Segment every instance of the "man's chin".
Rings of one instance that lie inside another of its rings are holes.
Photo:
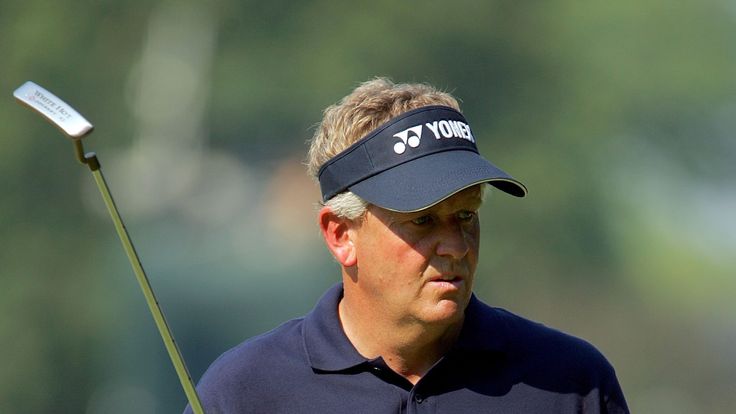
[[[460,298],[450,298],[448,299],[441,299],[434,305],[432,310],[427,313],[425,321],[429,323],[444,324],[451,324],[462,321],[467,302],[458,300]]]

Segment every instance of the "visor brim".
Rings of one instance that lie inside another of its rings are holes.
[[[528,191],[523,184],[473,151],[454,150],[436,153],[421,157],[389,169],[350,186],[349,190],[370,203],[386,209],[401,212],[412,212],[426,209],[465,189],[481,183],[487,183],[513,196],[524,197]]]

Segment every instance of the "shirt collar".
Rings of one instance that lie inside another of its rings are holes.
[[[338,305],[343,295],[343,283],[337,283],[325,293],[311,312],[305,316],[303,327],[303,337],[305,349],[310,365],[315,369],[326,371],[341,371],[369,361],[359,354],[345,334],[340,323],[338,313]]]

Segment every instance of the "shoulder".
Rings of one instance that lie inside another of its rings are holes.
[[[595,388],[599,389],[618,385],[614,369],[602,353],[593,345],[585,340],[520,316],[504,309],[489,306],[476,299],[469,308],[470,328],[474,331],[473,340],[485,345],[487,349],[494,349],[501,352],[510,369],[530,382],[567,384],[564,388],[578,390]]]
[[[232,348],[224,353],[213,362],[203,377],[203,381],[213,376],[225,376],[232,378],[246,373],[251,373],[255,370],[270,368],[272,364],[282,364],[292,362],[294,358],[299,356],[300,352],[295,352],[303,347],[302,343],[301,326],[304,319],[300,318],[286,322],[270,331],[249,339]]]
[[[329,332],[331,327],[339,326],[339,321],[336,314],[337,304],[342,294],[342,284],[336,284],[323,295],[313,310],[303,317],[291,320],[266,333],[247,340],[227,351],[211,364],[199,382],[197,388],[204,406],[211,412],[235,412],[240,413],[285,412],[284,404],[295,401],[295,395],[305,395],[305,384],[313,382],[314,372],[308,352],[306,331]],[[334,340],[329,335],[323,335],[321,343],[333,345]],[[334,347],[325,346],[327,354]]]
[[[589,363],[597,362],[601,363],[606,361],[603,355],[590,343],[582,339],[523,317],[504,309],[490,306],[474,297],[467,309],[466,320],[468,331],[468,340],[479,345],[488,348],[502,349],[507,353],[522,355],[526,357],[555,355],[560,358],[579,360]]]
[[[533,321],[500,308],[491,308],[497,319],[503,324],[509,352],[518,357],[537,359],[547,364],[564,365],[566,370],[575,369],[596,372],[607,372],[613,369],[605,357],[596,347],[586,340],[547,326],[541,323]]]
[[[239,407],[231,407],[245,401],[233,397],[235,396],[256,395],[275,395],[278,389],[290,387],[295,373],[308,368],[301,333],[303,318],[289,321],[270,331],[245,341],[224,353],[212,363],[203,376],[197,386],[198,391],[205,405],[211,407],[229,408],[221,411],[238,411]]]
[[[460,347],[459,359],[464,373],[468,375],[468,387],[486,394],[503,393],[508,401],[523,401],[541,406],[552,406],[587,407],[583,412],[627,413],[628,409],[613,367],[598,349],[589,342],[502,309],[488,306],[474,297],[466,310],[466,317],[459,341]]]

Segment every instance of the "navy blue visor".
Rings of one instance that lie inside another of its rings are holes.
[[[505,192],[518,197],[524,197],[527,191],[524,185],[479,155],[475,137],[464,116],[453,108],[442,106],[427,106],[404,113],[382,125],[322,165],[318,174],[323,202],[340,193],[350,191],[372,204],[390,210],[402,212],[411,212],[426,209],[469,187],[483,183],[488,183]]]

